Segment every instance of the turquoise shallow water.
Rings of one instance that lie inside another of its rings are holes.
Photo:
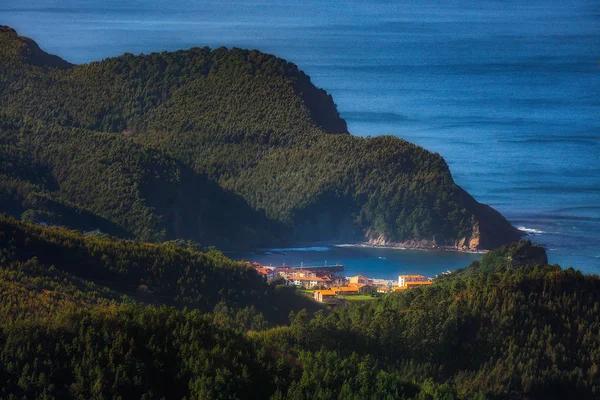
[[[331,265],[338,263],[344,265],[344,272],[336,273],[345,276],[352,276],[363,274],[371,278],[388,279],[397,279],[400,274],[420,274],[431,278],[444,271],[451,270],[467,266],[470,262],[479,258],[481,254],[473,254],[450,252],[432,252],[378,248],[356,247],[340,247],[328,245],[319,245],[321,246],[280,249],[269,249],[263,252],[251,253],[228,253],[233,259],[260,262],[264,265],[280,266],[284,264],[291,267]]]
[[[531,232],[533,240],[547,246],[551,262],[576,267],[587,272],[600,272],[600,3],[596,0],[565,2],[561,0],[455,1],[341,1],[337,0],[275,1],[188,1],[44,0],[0,0],[0,23],[11,25],[22,34],[34,38],[44,49],[74,62],[86,62],[120,54],[172,50],[204,45],[255,48],[292,60],[310,75],[315,83],[332,94],[352,133],[362,135],[393,134],[440,153],[447,160],[456,181],[479,200],[500,210],[512,223]],[[409,252],[402,252],[394,265],[438,265],[456,266],[447,254],[428,253],[403,261]],[[364,252],[344,250],[348,266],[355,258],[365,265]]]

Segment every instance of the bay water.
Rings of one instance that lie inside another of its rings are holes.
[[[335,0],[276,1],[112,0],[0,0],[0,22],[37,41],[43,49],[78,64],[130,52],[135,54],[200,46],[254,48],[277,55],[295,63],[312,77],[314,83],[332,94],[352,133],[363,136],[389,134],[401,137],[444,156],[456,181],[479,201],[489,204],[547,248],[551,262],[593,273],[600,273],[600,2],[594,0],[429,1]],[[300,249],[237,255],[270,263],[301,263],[344,262],[350,272],[394,278],[398,273],[423,271],[429,275],[468,264],[476,255],[325,246],[326,250]]]

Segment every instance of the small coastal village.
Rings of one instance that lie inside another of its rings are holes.
[[[303,293],[312,296],[315,301],[322,303],[339,304],[345,301],[371,300],[379,295],[396,291],[400,291],[433,283],[433,279],[422,275],[400,275],[397,280],[372,278],[362,275],[348,277],[339,275],[345,268],[339,264],[331,265],[303,267],[298,268],[286,266],[265,266],[258,262],[246,262],[269,282],[279,280],[287,285],[295,286]]]

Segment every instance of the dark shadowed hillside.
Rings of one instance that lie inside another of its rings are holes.
[[[253,269],[232,261],[213,250],[202,252],[173,243],[155,244],[122,240],[103,235],[87,235],[57,227],[40,227],[0,216],[0,398],[83,398],[316,399],[534,399],[597,399],[600,388],[600,342],[597,334],[600,312],[600,279],[545,264],[545,251],[527,241],[489,252],[482,259],[453,274],[435,280],[432,285],[385,295],[378,299],[326,310],[290,289],[266,283]]]

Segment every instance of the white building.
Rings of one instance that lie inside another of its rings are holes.
[[[420,275],[400,275],[398,279],[398,283],[399,287],[405,287],[407,282],[423,282],[427,281],[427,277]]]

